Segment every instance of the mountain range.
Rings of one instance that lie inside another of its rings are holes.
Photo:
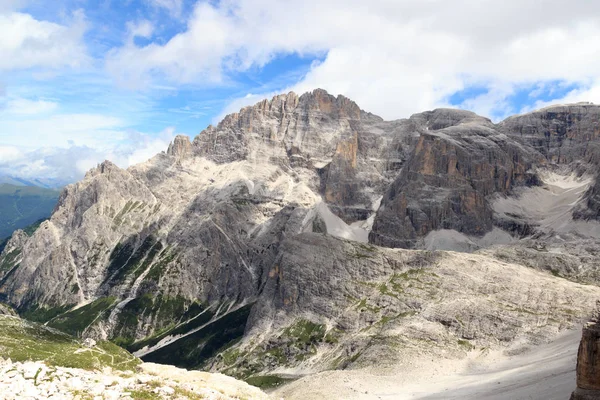
[[[361,109],[353,100],[318,89],[300,96],[290,92],[239,110],[192,138],[177,136],[167,150],[146,162],[123,170],[107,160],[88,172],[84,179],[63,189],[52,216],[30,236],[17,230],[0,256],[0,300],[12,305],[23,317],[78,336],[112,340],[147,361],[218,371],[253,382],[276,386],[294,379],[303,378],[280,389],[289,398],[324,398],[317,386],[307,391],[307,382],[324,371],[374,368],[410,377],[415,365],[426,359],[463,359],[472,349],[510,349],[551,340],[558,332],[573,326],[591,311],[600,291],[598,240],[600,236],[600,106],[585,103],[555,106],[494,122],[468,111],[441,108],[390,122]],[[329,382],[344,397],[344,386]]]
[[[18,229],[23,229],[36,222],[43,219],[47,219],[51,214],[57,202],[60,193],[58,190],[42,188],[35,186],[14,185],[5,183],[0,183],[0,240],[11,236],[14,231]]]
[[[72,182],[65,180],[53,178],[41,178],[43,177],[34,178],[28,177],[28,178],[3,174],[0,174],[0,184],[8,184],[16,186],[30,186],[43,188],[50,189],[59,189]]]

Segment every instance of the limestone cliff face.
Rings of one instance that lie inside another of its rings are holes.
[[[179,160],[184,159],[193,155],[193,150],[192,145],[188,137],[184,135],[178,135],[168,147],[167,154],[174,157]]]
[[[499,128],[512,137],[518,138],[537,150],[546,157],[548,161],[560,165],[575,165],[574,171],[580,174],[585,172],[592,175],[596,175],[596,180],[586,194],[584,200],[576,209],[573,214],[576,219],[600,219],[600,181],[598,181],[597,171],[600,163],[600,106],[589,103],[578,103],[573,105],[553,106],[533,112],[508,118],[499,124]]]
[[[372,243],[390,247],[415,247],[418,240],[433,230],[452,229],[467,234],[482,235],[491,230],[493,225],[493,215],[488,199],[493,193],[508,194],[514,186],[535,184],[537,179],[532,168],[544,162],[538,153],[501,133],[490,121],[467,112],[458,112],[454,116],[452,110],[438,110],[413,116],[419,128],[420,136],[405,166],[384,197],[369,238]]]
[[[577,358],[577,388],[571,396],[571,400],[593,400],[600,399],[600,325],[598,325],[598,316],[597,314],[588,321],[585,325],[583,330]]]
[[[387,183],[386,174],[392,165],[391,161],[399,158],[397,152],[390,151],[388,145],[394,138],[394,129],[386,126],[382,119],[363,111],[352,101],[343,96],[334,97],[323,90],[316,90],[299,97],[293,92],[266,100],[227,116],[215,127],[209,127],[194,139],[194,152],[217,163],[226,163],[243,160],[255,162],[263,160],[291,168],[304,168],[319,171],[320,181],[312,183],[339,216],[348,222],[366,218],[371,211],[371,204]]]
[[[600,106],[589,103],[578,103],[578,104],[559,106],[552,106],[533,112],[508,118],[499,124],[499,128],[508,135],[518,137],[541,153],[550,161],[558,163],[569,163],[592,155],[592,148],[597,146],[596,142],[600,135]]]
[[[109,162],[105,162],[89,172],[81,182],[67,187],[60,196],[57,206],[50,220],[43,222],[29,240],[20,240],[16,248],[20,254],[18,262],[12,262],[15,268],[0,274],[1,279],[0,294],[6,297],[16,308],[24,307],[31,309],[41,306],[60,307],[77,304],[86,299],[95,297],[99,285],[107,271],[110,252],[123,236],[143,235],[143,222],[152,212],[157,202],[151,191],[128,172]]]
[[[536,170],[554,163],[554,159],[502,126],[467,111],[440,109],[389,122],[364,111],[349,99],[317,90],[298,96],[293,93],[279,95],[225,117],[216,127],[209,127],[193,140],[178,135],[168,149],[145,162],[124,170],[107,161],[89,171],[83,180],[64,189],[54,214],[30,237],[17,231],[0,257],[0,301],[14,306],[21,315],[80,336],[109,338],[154,361],[179,357],[194,366],[213,358],[224,348],[261,323],[305,310],[330,318],[348,308],[343,282],[349,282],[356,301],[362,304],[362,292],[355,281],[370,281],[369,288],[382,287],[376,309],[387,307],[396,315],[413,312],[411,299],[392,306],[381,283],[396,281],[392,266],[412,262],[412,256],[374,247],[366,241],[385,247],[416,247],[431,232],[446,228],[478,237],[501,225],[491,205],[496,196],[514,197],[516,189],[539,184]],[[340,319],[340,329],[349,329],[362,312],[357,309]],[[592,171],[592,156],[580,162],[580,171]],[[379,318],[385,320],[393,314],[370,315],[360,329]],[[331,235],[364,242],[360,244],[333,239]]]

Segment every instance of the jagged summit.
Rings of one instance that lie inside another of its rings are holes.
[[[192,145],[188,136],[184,135],[177,135],[169,146],[167,152],[167,154],[176,158],[179,160],[184,159],[192,155],[193,153]]]
[[[87,172],[86,177],[89,176],[95,176],[95,175],[108,173],[112,171],[119,171],[122,169],[112,162],[108,160],[106,160],[101,163]]]

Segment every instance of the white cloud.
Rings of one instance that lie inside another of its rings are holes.
[[[36,20],[31,15],[17,12],[0,13],[0,61],[0,71],[38,67],[47,68],[80,67],[89,61],[83,41],[83,35],[86,30],[85,16],[82,11],[75,11],[69,25],[62,25],[52,22]]]
[[[0,13],[5,12],[14,11],[18,10],[26,5],[29,1],[27,0],[2,0],[0,3]]]
[[[122,132],[123,139],[109,148],[96,148],[85,145],[78,145],[72,142],[66,147],[48,146],[31,150],[16,146],[0,146],[0,176],[5,175],[28,179],[40,178],[54,180],[63,183],[72,182],[82,178],[86,171],[107,159],[124,168],[147,160],[161,151],[165,151],[176,134],[174,128],[168,128],[163,131],[153,135],[130,131]]]
[[[2,144],[27,147],[31,146],[40,147],[68,147],[72,145],[81,146],[89,146],[93,148],[104,148],[115,144],[124,139],[124,131],[127,127],[126,122],[116,117],[97,114],[83,114],[54,114],[47,116],[26,118],[20,117],[0,119],[0,130],[2,134]]]
[[[9,100],[6,104],[6,108],[2,111],[0,111],[0,115],[3,112],[7,114],[20,115],[28,115],[43,114],[51,112],[57,109],[58,105],[56,102],[49,101],[43,100],[32,100],[20,98]]]
[[[550,101],[538,101],[531,105],[523,107],[519,112],[523,113],[549,106],[555,104],[568,104],[582,102],[591,102],[595,104],[600,104],[600,80],[596,80],[582,87],[571,90],[563,96]]]
[[[4,161],[5,162],[10,162],[18,159],[22,157],[22,153],[17,147],[11,146],[0,146],[0,160]]]
[[[567,8],[562,1],[512,0],[500,1],[494,0],[410,0],[400,1],[378,0],[308,0],[300,2],[284,2],[269,0],[224,0],[217,3],[198,2],[187,23],[187,29],[164,43],[152,43],[146,46],[127,45],[111,51],[107,59],[108,69],[122,82],[132,84],[132,79],[141,76],[133,85],[144,85],[158,77],[177,83],[227,83],[228,74],[263,65],[280,54],[327,54],[323,62],[314,65],[306,77],[293,88],[301,91],[322,87],[335,94],[342,93],[355,100],[364,108],[388,118],[397,118],[445,103],[449,95],[477,81],[493,89],[474,106],[484,112],[503,113],[505,95],[519,85],[547,80],[562,80],[577,82],[600,76],[600,3],[583,0],[573,0]]]
[[[134,23],[132,22],[127,23],[128,30],[130,34],[130,42],[134,37],[150,38],[154,30],[153,25],[147,20],[142,20]]]
[[[117,146],[107,157],[118,165],[123,167],[127,167],[133,165],[146,161],[162,151],[166,151],[169,145],[176,135],[174,127],[169,127],[154,135],[149,135],[134,131],[127,131],[127,137],[120,146]]]

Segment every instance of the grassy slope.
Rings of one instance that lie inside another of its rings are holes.
[[[126,351],[111,343],[102,341],[92,348],[85,347],[77,340],[70,336],[36,323],[23,320],[13,316],[0,315],[0,355],[15,361],[45,361],[48,365],[94,370],[109,366],[114,369],[121,370],[132,370],[139,364],[139,360]]]
[[[56,204],[60,192],[56,190],[27,186],[18,186],[7,184],[0,184],[0,239],[10,236],[14,230],[23,228],[34,223],[39,220],[49,217]]]

